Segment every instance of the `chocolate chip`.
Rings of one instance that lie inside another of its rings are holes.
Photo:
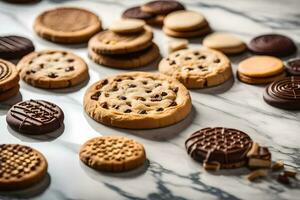
[[[145,110],[141,110],[140,109],[139,114],[147,114],[147,111]]]
[[[59,76],[55,73],[53,71],[52,73],[51,71],[48,75],[49,78],[55,78]]]
[[[40,64],[39,66],[42,70],[44,68],[44,64]]]
[[[119,99],[121,100],[125,100],[128,99],[124,96],[119,96]]]
[[[178,104],[174,101],[172,101],[170,105],[169,106],[169,107],[174,106],[176,106]]]
[[[119,88],[115,85],[114,85],[111,90],[112,91],[114,92],[119,90]]]
[[[201,66],[198,66],[199,69],[203,69],[204,67],[200,65]]]
[[[177,57],[181,55],[178,53],[174,56]]]
[[[131,88],[135,88],[137,86],[134,84],[129,84],[128,87]]]
[[[99,105],[103,108],[108,109],[108,103],[107,102],[103,102]]]
[[[162,84],[160,83],[156,83],[155,86],[156,87],[162,86]]]
[[[101,91],[98,91],[94,93],[91,97],[92,100],[98,100],[101,95]]]
[[[190,57],[186,57],[183,59],[187,60],[191,60],[193,58]]]
[[[112,106],[112,108],[119,109],[120,106],[115,104]]]
[[[28,76],[31,72],[32,71],[26,71],[26,73]]]
[[[31,73],[36,73],[36,71],[35,70],[31,70]]]
[[[67,62],[71,63],[69,62],[74,62],[74,59],[67,59]]]
[[[141,82],[145,85],[149,83],[147,81],[143,81]]]
[[[65,56],[67,55],[67,52],[62,52],[62,55]],[[56,52],[54,51],[51,53],[54,54]]]
[[[66,68],[65,71],[65,72],[74,71],[75,68],[72,66],[70,66]]]
[[[126,106],[127,104],[130,108],[132,105],[130,102],[126,102]]]
[[[145,90],[146,93],[151,93],[153,91],[149,90]]]
[[[199,59],[206,59],[206,56],[204,55],[202,55],[197,58]]]
[[[192,71],[194,69],[192,68],[186,68],[187,70]]]
[[[53,60],[56,62],[58,62],[60,60],[57,58]]]
[[[134,80],[134,78],[130,76],[128,76],[127,79],[132,80]]]
[[[166,58],[167,61],[171,60],[169,59],[171,58]]]
[[[163,96],[167,96],[167,93],[166,92],[162,92],[161,95]]]
[[[107,84],[108,84],[108,80],[106,79],[101,82],[101,86],[103,86]]]
[[[105,93],[105,95],[104,93],[105,97],[109,97],[109,93]]]
[[[177,61],[173,60],[168,63],[171,65],[173,65],[177,63],[175,62]]]
[[[118,82],[121,82],[123,80],[119,78],[115,80]]]
[[[172,91],[175,93],[177,93],[179,88],[177,87],[173,88],[172,87]]]
[[[147,100],[143,97],[138,97],[137,100],[144,101],[145,101]]]
[[[159,112],[165,110],[162,108],[157,108],[159,109],[155,110]]]
[[[197,56],[199,55],[199,52],[196,51],[195,53],[194,51],[194,55]]]
[[[133,111],[131,109],[127,109],[123,112],[125,113],[129,113]]]
[[[214,60],[214,63],[220,63],[220,58],[219,60],[218,58]]]

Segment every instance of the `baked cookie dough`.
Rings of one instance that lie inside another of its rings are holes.
[[[99,54],[123,54],[135,52],[145,49],[150,46],[152,45],[153,34],[152,29],[148,26],[144,26],[144,30],[140,32],[132,34],[118,34],[110,30],[105,30],[97,34],[89,40],[89,45],[88,45],[90,49]]]
[[[1,162],[0,173],[0,190],[3,191],[23,189],[27,188],[39,182],[46,176],[48,164],[45,158],[41,153],[34,149],[30,147],[17,144],[0,144],[0,158]]]
[[[190,31],[178,32],[180,31],[173,31],[173,30],[168,28],[164,26],[162,29],[163,29],[164,33],[168,35],[169,36],[179,38],[187,38],[198,37],[206,35],[212,32],[211,28],[208,26],[206,26],[198,30]]]
[[[216,32],[206,36],[203,40],[203,46],[213,49],[218,50],[226,54],[235,54],[240,53],[246,50],[246,44],[241,40],[235,36],[228,33],[218,32]]]
[[[122,172],[130,170],[137,168],[141,166],[145,163],[146,159],[146,154],[143,145],[134,140],[125,137],[117,136],[101,136],[89,140],[84,144],[82,146],[79,154],[80,160],[88,166],[94,169],[99,171],[116,172]]]
[[[159,64],[159,71],[162,73],[177,79],[182,83],[188,88],[202,88],[214,86],[221,84],[227,80],[232,76],[232,72],[230,60],[226,56],[220,52],[213,50],[207,49],[201,48],[203,49],[190,49],[177,51],[171,54],[167,57],[163,59]]]
[[[83,59],[72,53],[64,51],[58,50],[44,50],[46,51],[35,52],[31,53],[23,58],[18,64],[17,67],[20,72],[20,76],[24,81],[33,86],[47,89],[60,88],[64,88],[74,86],[80,84],[88,78],[88,68],[86,64]]]
[[[101,21],[98,16],[91,12],[84,9],[72,7],[61,7],[46,11],[40,14],[36,19],[34,23],[34,29],[37,34],[41,37],[50,41],[58,43],[83,43],[88,41],[93,35],[101,30]]]
[[[90,117],[99,122],[111,126],[132,129],[147,129],[163,127],[174,124],[182,120],[188,115],[191,110],[191,99],[188,90],[180,83],[176,80],[164,75],[158,73],[136,72],[131,72],[110,77],[99,81],[89,87],[85,94],[83,103],[85,111]]]
[[[122,19],[114,22],[109,26],[109,30],[110,30],[116,33],[126,34],[126,33],[130,34],[133,33],[142,32],[144,29],[145,23],[143,20],[133,19]]]

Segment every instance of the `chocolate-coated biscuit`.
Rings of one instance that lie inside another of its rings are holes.
[[[0,93],[4,92],[18,85],[19,80],[19,76],[18,71],[15,65],[5,60],[0,59]]]
[[[285,63],[285,67],[289,74],[292,75],[300,75],[300,58],[294,58],[289,60]]]
[[[147,21],[152,19],[156,16],[155,15],[147,12],[142,11],[140,7],[138,6],[136,7],[129,8],[124,11],[122,15],[122,18],[127,18],[140,19],[146,21],[147,24]]]
[[[47,172],[47,168],[48,164],[45,158],[41,153],[34,149],[30,147],[17,144],[0,144],[0,189],[2,191],[15,190],[27,188],[31,186],[40,182],[45,176]]]
[[[89,140],[81,147],[79,155],[80,155],[80,160],[88,166],[99,171],[120,172],[131,170],[136,168],[144,164],[146,160],[146,156],[145,151],[143,145],[131,139],[125,137],[115,136],[104,136],[100,137],[97,137]]]
[[[22,133],[35,135],[48,133],[56,130],[61,127],[63,123],[64,117],[63,111],[56,105],[52,103],[46,101],[40,100],[28,100],[26,101],[20,102],[11,107],[6,116],[6,120],[9,126],[16,131]]]
[[[277,34],[268,34],[264,35],[261,35],[256,37],[251,40],[248,46],[251,51],[256,54],[266,55],[277,56],[281,57],[290,55],[296,52],[297,48],[293,40],[286,36]]]
[[[219,127],[213,128],[204,128],[194,133],[186,140],[185,144],[188,154],[195,160],[200,162],[204,164],[208,164],[213,163],[220,165],[220,168],[234,168],[243,166],[247,162],[246,157],[247,153],[250,149],[252,144],[252,139],[245,133],[241,131],[235,129]]]
[[[0,37],[0,58],[5,59],[19,59],[31,52],[34,51],[34,46],[31,40],[28,39],[24,37],[16,36],[4,36]]]
[[[165,14],[165,15],[172,12],[179,10],[184,10],[185,8],[182,4],[177,1],[169,0],[157,0],[155,1],[151,1],[145,4],[141,7],[142,11],[155,14]]]
[[[269,104],[276,107],[291,110],[296,110],[300,109],[300,77],[298,76],[291,76],[278,81],[275,81],[268,86],[265,91],[263,96],[265,101]]]

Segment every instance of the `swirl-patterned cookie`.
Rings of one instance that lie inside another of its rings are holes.
[[[281,80],[275,81],[268,86],[265,91],[263,96],[265,101],[269,104],[276,107],[286,109],[292,110],[296,110],[300,109],[300,77],[296,76],[290,76],[292,77],[288,77]]]
[[[41,37],[50,41],[60,43],[80,43],[87,42],[93,35],[101,30],[101,21],[98,16],[91,12],[87,10],[79,8],[69,7],[61,7],[46,11],[40,14],[36,19],[34,25],[34,29],[37,34]]]
[[[18,64],[17,67],[20,71],[20,75],[23,80],[28,83],[36,87],[44,88],[48,89],[59,88],[64,88],[74,86],[80,84],[88,78],[88,69],[87,65],[83,59],[76,55],[72,53],[64,51],[56,50],[44,50],[46,51],[35,52],[31,53],[23,58]]]
[[[47,162],[44,156],[39,152],[35,150],[30,147],[17,144],[1,144],[0,147],[0,190],[14,190],[26,188],[31,186],[41,181],[45,176],[47,172]]]
[[[89,40],[89,45],[88,45],[90,49],[99,54],[123,54],[141,51],[142,50],[152,45],[153,33],[150,27],[145,25],[144,29],[140,32],[131,34],[119,34],[114,32],[110,30],[105,30],[97,34]]]
[[[188,49],[174,52],[167,57],[162,60],[159,65],[159,71],[178,80],[182,83],[188,88],[203,88],[207,87],[214,86],[221,84],[227,80],[232,76],[232,72],[230,60],[226,56],[220,52],[214,50],[206,49]]]
[[[86,92],[84,99],[84,109],[90,117],[97,121],[107,125],[123,128],[138,129],[147,129],[167,126],[178,122],[182,120],[187,116],[191,109],[191,99],[188,90],[180,83],[174,79],[164,75],[156,73],[136,72],[131,72],[118,75],[99,81],[92,85]]]
[[[0,59],[0,93],[4,92],[18,85],[19,79],[19,75],[17,69],[15,65],[7,61]]]
[[[243,166],[246,162],[247,153],[250,149],[252,145],[252,139],[245,133],[241,131],[235,129],[219,127],[213,128],[205,128],[198,131],[194,133],[186,140],[185,144],[188,154],[195,160],[203,163],[204,167],[206,165],[214,164],[222,168],[234,168]]]
[[[100,137],[97,137],[89,140],[81,147],[79,155],[80,156],[80,160],[88,166],[99,171],[120,172],[131,170],[136,168],[144,164],[146,160],[146,156],[145,151],[143,145],[131,139],[125,137],[115,136],[104,136]]]
[[[64,116],[63,111],[56,105],[52,103],[46,101],[40,100],[29,100],[27,101],[20,102],[11,107],[6,116],[6,120],[9,126],[16,131],[23,133],[30,134],[42,134],[54,131],[59,128],[63,124]]]

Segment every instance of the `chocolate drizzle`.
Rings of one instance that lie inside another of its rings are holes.
[[[194,159],[201,162],[217,162],[223,165],[229,165],[246,161],[246,154],[252,145],[252,141],[250,137],[245,133],[239,130],[220,127],[216,127],[214,128],[205,128],[198,131],[193,134],[186,140],[185,144],[188,154]]]

